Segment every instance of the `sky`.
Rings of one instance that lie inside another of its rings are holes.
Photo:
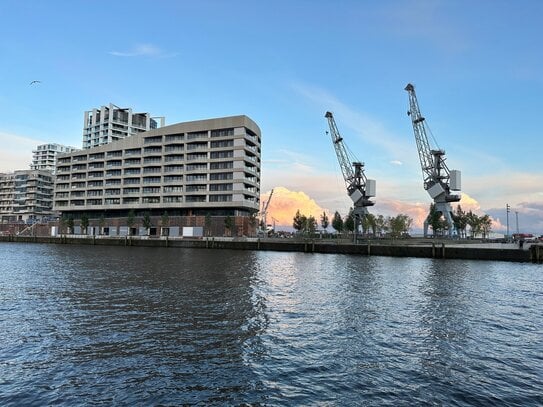
[[[110,103],[167,118],[165,124],[242,114],[251,117],[262,130],[262,202],[275,190],[268,209],[268,222],[291,227],[295,211],[318,217],[324,212],[346,215],[352,203],[348,197],[323,114],[331,110],[346,145],[365,166],[366,177],[377,180],[377,194],[371,213],[393,216],[404,212],[414,219],[414,229],[420,228],[431,201],[422,184],[422,175],[408,109],[407,83],[415,84],[419,104],[439,148],[445,149],[448,167],[462,171],[462,208],[493,217],[493,231],[503,233],[507,229],[506,204],[510,204],[509,230],[529,233],[543,234],[543,179],[541,129],[543,106],[543,23],[543,2],[538,0],[504,1],[500,0],[326,1],[168,1],[164,0],[123,2],[70,0],[0,0],[0,53],[0,172],[28,168],[35,146],[50,142],[81,147],[84,111]]]

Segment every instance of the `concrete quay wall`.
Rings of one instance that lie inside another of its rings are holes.
[[[253,250],[341,254],[358,255],[452,259],[461,259],[543,263],[543,245],[533,245],[527,250],[504,248],[486,248],[465,246],[452,243],[444,243],[408,244],[406,240],[383,244],[370,241],[359,244],[313,240],[298,241],[288,240],[212,238],[195,239],[139,238],[120,237],[115,238],[105,237],[80,237],[66,236],[50,237],[28,236],[0,236],[0,242],[97,245],[147,247],[161,247],[215,249]]]

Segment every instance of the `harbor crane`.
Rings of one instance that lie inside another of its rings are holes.
[[[267,213],[269,205],[273,195],[274,189],[272,189],[268,198],[264,203],[263,201],[262,209],[260,213],[261,217],[260,222],[260,227],[261,231],[265,233],[266,232],[267,224]]]
[[[358,161],[350,151],[348,151],[338,130],[332,113],[327,111],[325,115],[328,121],[332,141],[343,176],[346,185],[347,193],[353,202],[353,215],[355,223],[354,234],[354,241],[357,241],[358,226],[362,218],[369,213],[366,207],[375,205],[369,198],[376,196],[376,184],[375,180],[367,179],[364,170],[364,163]]]
[[[451,237],[454,229],[452,206],[451,208],[451,202],[458,202],[461,198],[460,194],[454,194],[450,191],[460,191],[461,187],[461,173],[457,170],[449,170],[445,162],[445,151],[439,148],[434,138],[435,148],[431,148],[426,131],[431,134],[425,120],[420,111],[414,87],[410,82],[405,88],[409,96],[409,109],[407,113],[411,119],[419,155],[423,178],[424,188],[433,200],[435,209],[438,213],[442,214],[448,226],[448,233]],[[428,227],[431,215],[429,213],[424,222],[424,236],[426,237],[428,233]]]

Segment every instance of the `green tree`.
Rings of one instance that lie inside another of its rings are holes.
[[[486,214],[479,218],[480,225],[480,229],[484,238],[488,238],[489,235],[492,228],[492,220],[488,214]]]
[[[323,213],[320,218],[322,228],[326,231],[326,230],[329,225],[329,219],[326,213],[327,212],[323,212]]]
[[[411,227],[413,220],[408,215],[400,214],[395,217],[389,217],[388,222],[390,234],[393,238],[398,238],[403,236],[408,232]]]
[[[63,214],[59,221],[60,231],[61,235],[63,232],[67,233],[67,232],[63,230],[67,227],[67,224],[68,218],[64,215]]]
[[[211,216],[209,213],[206,213],[204,220],[204,224],[206,236],[211,236],[211,227],[212,223]]]
[[[432,229],[434,238],[441,235],[444,229],[444,223],[442,219],[442,215],[441,212],[437,211],[436,207],[434,203],[430,204],[429,214],[427,220],[428,220],[428,224]]]
[[[467,225],[470,226],[471,237],[475,237],[479,234],[481,233],[481,222],[479,216],[474,213],[470,210],[466,215],[467,221]]]
[[[343,231],[344,223],[342,218],[338,211],[337,210],[334,214],[332,221],[332,225],[333,229],[340,233]]]
[[[307,234],[312,235],[314,234],[317,228],[317,222],[314,216],[311,215],[305,218],[305,220],[304,229]]]
[[[87,234],[87,229],[89,225],[89,219],[88,215],[84,213],[85,214],[82,214],[80,221],[80,225],[82,230],[82,234]]]
[[[454,226],[457,231],[459,237],[461,238],[465,238],[466,236],[467,218],[466,214],[462,209],[460,205],[457,205],[456,211],[454,211],[452,215]]]
[[[298,209],[293,219],[293,227],[296,231],[301,232],[304,228],[306,223],[306,219],[305,215],[302,215]]]
[[[69,216],[67,219],[66,224],[68,228],[68,234],[73,234],[74,224],[74,220],[72,216]]]
[[[349,232],[353,232],[355,227],[355,221],[353,212],[352,208],[351,208],[344,222],[344,229],[348,231]]]
[[[375,219],[375,230],[377,235],[381,237],[385,234],[387,233],[388,229],[387,221],[383,215],[378,215]]]
[[[99,230],[99,234],[100,236],[103,232],[103,229],[105,225],[105,218],[104,214],[101,214],[98,222]]]
[[[169,227],[169,216],[167,212],[168,211],[164,211],[164,212],[161,217],[161,226],[164,227]]]
[[[366,213],[361,219],[361,223],[362,229],[364,234],[368,234],[369,230],[371,229],[373,235],[375,236],[376,232],[376,219],[374,215],[370,213]]]
[[[132,209],[131,208],[127,215],[127,219],[126,222],[129,229],[128,232],[129,237],[132,233],[132,229],[134,225],[136,220],[136,216],[134,210]]]
[[[152,225],[152,221],[149,213],[147,212],[146,212],[143,217],[142,220],[142,224],[145,229],[146,229],[148,235]]]
[[[232,234],[232,231],[234,224],[232,217],[228,216],[227,215],[224,221],[225,232],[226,230],[229,236],[233,235]]]

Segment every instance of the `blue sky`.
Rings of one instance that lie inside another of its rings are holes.
[[[262,193],[277,188],[271,211],[294,207],[345,213],[350,205],[327,130],[325,110],[331,110],[348,147],[366,164],[366,176],[377,180],[377,198],[372,212],[387,215],[407,212],[419,222],[430,202],[422,183],[416,148],[407,109],[406,83],[414,82],[422,111],[440,147],[446,150],[449,168],[462,170],[463,206],[494,217],[496,232],[504,228],[506,202],[519,212],[520,229],[543,234],[543,178],[540,116],[543,111],[543,51],[541,47],[543,1],[276,1],[270,2],[236,1],[23,1],[1,0],[0,50],[3,59],[0,68],[0,172],[27,167],[33,149],[38,143],[49,142],[81,146],[84,111],[110,103],[166,117],[166,124],[245,113],[259,124],[263,136]],[[512,230],[516,227],[514,216],[509,218]],[[41,80],[40,84],[29,86],[31,80]]]

